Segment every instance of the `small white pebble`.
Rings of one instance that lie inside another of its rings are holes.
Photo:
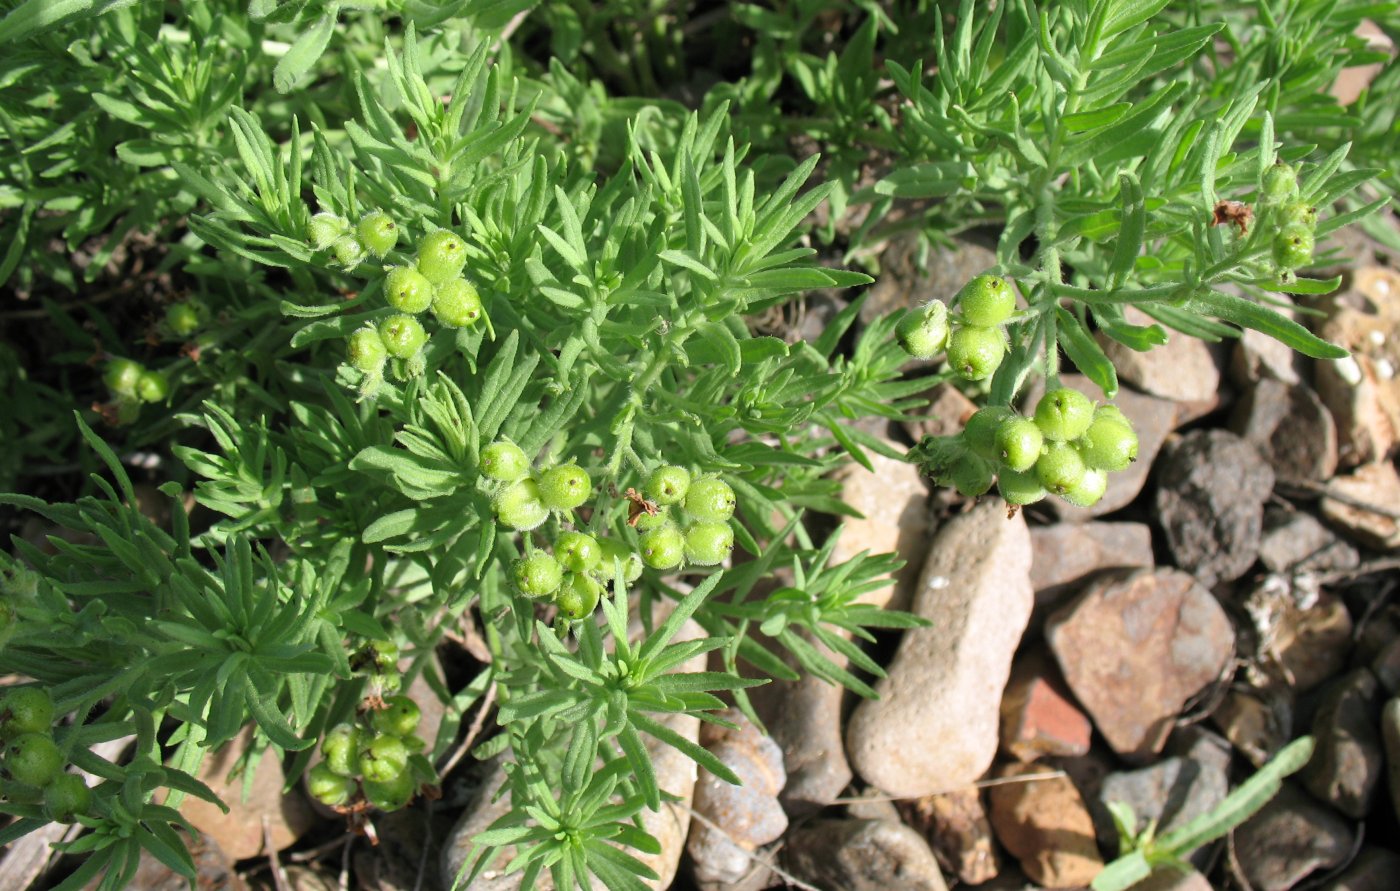
[[[943,576],[934,576],[929,579],[927,583],[927,587],[932,590],[940,590],[948,587],[950,583],[949,577]]]
[[[1352,386],[1358,386],[1362,379],[1362,375],[1360,367],[1354,357],[1349,356],[1342,359],[1336,360],[1336,368],[1339,374],[1345,382]]]
[[[1387,296],[1390,292],[1391,288],[1389,280],[1382,278],[1376,280],[1374,284],[1377,292],[1382,296]]]
[[[1385,336],[1383,332],[1378,330],[1374,330],[1369,333],[1369,338],[1372,343],[1377,346],[1382,346],[1385,342]]]
[[[1391,361],[1382,357],[1375,362],[1375,367],[1378,377],[1383,380],[1389,380],[1393,378],[1395,374],[1395,368]]]

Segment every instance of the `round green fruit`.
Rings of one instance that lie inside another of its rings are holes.
[[[1126,469],[1137,457],[1139,444],[1137,436],[1130,426],[1109,416],[1097,416],[1080,440],[1076,444],[1087,467],[1108,471],[1120,471]]]
[[[482,450],[479,465],[482,473],[489,478],[503,482],[515,482],[525,475],[530,467],[530,461],[522,449],[515,443],[500,439]]]
[[[1094,505],[1102,498],[1106,491],[1108,479],[1105,471],[1093,468],[1087,468],[1084,473],[1079,483],[1060,494],[1063,499],[1073,505],[1084,508]]]
[[[165,316],[165,328],[176,337],[185,338],[191,336],[201,328],[204,322],[204,314],[202,305],[193,300],[187,300],[174,303],[167,308]]]
[[[402,739],[394,735],[376,735],[359,752],[358,765],[360,774],[368,780],[382,783],[391,781],[405,772],[410,752]]]
[[[355,369],[365,374],[381,374],[388,356],[388,351],[378,330],[372,327],[365,327],[353,332],[348,339],[347,350],[347,361]]]
[[[44,787],[63,771],[64,760],[52,737],[46,733],[24,733],[13,738],[4,750],[4,770],[16,782],[37,787]]]
[[[565,569],[575,572],[587,572],[595,569],[601,564],[601,552],[597,540],[588,534],[577,532],[564,532],[559,535],[554,544],[554,555]]]
[[[691,484],[691,475],[685,468],[674,465],[665,465],[654,470],[647,479],[643,487],[646,496],[659,505],[672,505],[680,503],[684,500]]]
[[[1002,324],[1015,310],[1015,295],[1008,281],[1002,277],[991,275],[979,275],[967,283],[959,292],[958,305],[963,318],[968,325],[987,328]]]
[[[135,399],[140,379],[145,370],[144,366],[133,360],[122,358],[118,358],[109,361],[103,375],[104,382],[108,389],[115,395]]]
[[[404,313],[417,314],[423,312],[433,303],[434,287],[426,278],[413,268],[402,266],[390,267],[384,285],[387,302],[395,309]]]
[[[526,478],[515,483],[496,496],[494,505],[497,516],[501,523],[510,528],[522,531],[527,531],[537,528],[549,517],[549,509],[541,498],[540,487],[534,479]]]
[[[547,507],[552,510],[563,511],[573,510],[586,502],[592,490],[592,483],[589,474],[576,464],[563,464],[552,468],[541,474],[539,481],[541,497]]]
[[[306,778],[306,788],[311,797],[329,807],[343,806],[352,799],[358,786],[354,780],[334,771],[326,762],[315,764],[308,772]]]
[[[427,234],[419,244],[416,259],[417,270],[434,284],[441,284],[459,275],[464,267],[466,260],[466,245],[463,239],[451,231],[439,229]]]
[[[92,793],[82,777],[67,773],[60,773],[44,788],[43,807],[45,815],[50,821],[58,823],[73,823],[78,816],[88,813],[92,800]]]
[[[366,798],[374,807],[384,811],[394,811],[403,807],[411,801],[417,792],[417,781],[411,770],[406,770],[384,782],[366,779],[363,785]]]
[[[964,379],[971,381],[983,380],[993,375],[1004,359],[1006,352],[1005,333],[1000,328],[967,326],[959,328],[951,335],[947,351],[947,360],[955,372]]]
[[[1039,502],[1048,494],[1035,471],[1020,472],[1004,469],[998,475],[997,485],[1000,495],[1008,504],[1022,506]]]
[[[997,457],[1008,468],[1016,472],[1024,472],[1032,468],[1038,459],[1044,444],[1044,437],[1038,425],[1031,419],[1019,416],[1013,416],[1004,420],[996,430],[995,439]]]
[[[163,372],[148,370],[142,373],[137,384],[137,396],[144,402],[153,403],[165,400],[169,394],[170,388],[169,379]]]
[[[348,269],[357,266],[363,259],[365,254],[364,247],[358,239],[350,235],[345,235],[335,240],[331,246],[332,252],[337,262],[342,266]]]
[[[1292,166],[1279,160],[1264,172],[1261,185],[1262,199],[1267,203],[1277,205],[1294,199],[1298,193],[1298,179],[1296,171]]]
[[[534,598],[542,598],[550,596],[558,589],[563,577],[563,570],[558,560],[546,553],[538,552],[517,560],[512,565],[512,574],[515,586],[523,595]]]
[[[321,752],[329,769],[339,776],[346,777],[354,775],[357,770],[358,751],[361,743],[361,733],[357,726],[347,723],[338,725],[327,732],[321,746]]]
[[[370,712],[370,724],[377,733],[399,737],[405,737],[415,732],[421,719],[421,711],[417,703],[410,697],[403,695],[396,695],[384,699],[384,708]]]
[[[1062,495],[1080,484],[1086,472],[1086,467],[1077,449],[1069,443],[1053,441],[1046,444],[1035,466],[1035,472],[1043,486],[1051,492]]]
[[[1072,388],[1062,387],[1045,393],[1037,404],[1034,416],[1035,423],[1040,429],[1045,439],[1060,442],[1076,439],[1088,429],[1094,417],[1094,404],[1087,396]]]
[[[349,224],[347,220],[333,213],[322,212],[313,216],[308,223],[308,240],[315,250],[320,251],[329,247],[348,230]]]
[[[995,436],[1003,423],[1014,416],[1014,412],[1006,406],[987,406],[977,411],[967,419],[963,432],[963,438],[969,449],[975,454],[988,460],[995,460],[999,456]]]
[[[410,359],[419,353],[427,341],[427,334],[421,323],[411,315],[398,314],[389,317],[380,323],[379,332],[388,353],[395,358]]]
[[[685,553],[685,537],[677,527],[669,523],[641,534],[639,541],[640,555],[643,562],[652,569],[663,570],[672,569],[681,563]]]
[[[722,480],[715,477],[706,477],[694,481],[686,492],[684,503],[685,511],[694,519],[704,522],[723,523],[733,516],[737,503],[736,497],[731,487]]]
[[[711,522],[701,522],[691,526],[685,533],[685,558],[691,565],[708,566],[719,564],[729,556],[732,551],[734,543],[734,533],[727,523]]]
[[[1275,235],[1272,246],[1273,259],[1277,266],[1285,270],[1293,270],[1304,267],[1311,263],[1315,244],[1315,236],[1311,227],[1301,223],[1292,223],[1285,226]]]
[[[897,324],[895,329],[896,339],[902,349],[911,356],[918,359],[929,359],[941,352],[947,345],[950,330],[947,307],[944,303],[936,300],[920,308],[913,309],[904,315]]]
[[[630,548],[618,540],[609,538],[598,538],[598,543],[601,559],[598,572],[604,580],[611,581],[616,580],[616,567],[619,561],[622,569],[622,580],[626,583],[630,583],[640,577],[643,568],[641,558]]]
[[[439,322],[446,327],[455,328],[469,327],[482,317],[483,305],[477,289],[465,279],[458,277],[447,281],[437,287],[432,301],[432,311]]]
[[[592,614],[600,599],[602,590],[598,582],[585,573],[566,573],[563,581],[554,598],[556,604],[563,615],[574,620],[582,619]]]
[[[357,235],[366,248],[377,257],[382,258],[396,246],[399,235],[398,228],[389,214],[381,210],[375,210],[362,217],[357,226]]]
[[[992,486],[994,475],[994,468],[990,462],[971,454],[965,454],[954,463],[950,472],[950,482],[963,497],[976,498],[987,492]]]
[[[12,687],[0,702],[0,735],[9,738],[26,733],[46,733],[51,729],[55,713],[55,707],[52,697],[46,689],[36,686]]]

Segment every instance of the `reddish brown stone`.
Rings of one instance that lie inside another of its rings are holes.
[[[1046,888],[1074,888],[1088,885],[1104,866],[1097,846],[1092,818],[1079,791],[1067,776],[1052,777],[1000,784],[989,789],[990,818],[998,839],[1016,857],[1031,880]],[[1055,772],[1048,767],[1040,764],[1015,764],[999,770],[997,776],[1006,777]]]
[[[1092,728],[1089,720],[1074,703],[1055,665],[1042,648],[1036,648],[1021,655],[1013,665],[1012,674],[1001,703],[1001,745],[1003,752],[1021,761],[1032,761],[1045,756],[1076,756],[1088,753]]]

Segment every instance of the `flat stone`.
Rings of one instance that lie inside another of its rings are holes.
[[[969,885],[981,885],[997,877],[1001,868],[990,823],[978,787],[970,786],[961,789],[911,800],[904,803],[908,823],[928,840],[944,872],[955,874],[960,881]]]
[[[1211,714],[1210,719],[1222,732],[1227,740],[1256,768],[1263,767],[1291,738],[1292,718],[1293,712],[1291,696],[1284,696],[1277,693],[1269,694],[1259,691],[1231,690]]]
[[[1289,385],[1275,380],[1264,379],[1257,382],[1236,407],[1230,422],[1231,429],[1255,447],[1273,469],[1276,479],[1297,484],[1320,483],[1330,479],[1337,469],[1338,453],[1336,426],[1329,411],[1312,389],[1300,384]]]
[[[1311,572],[1316,573],[1355,568],[1361,562],[1358,553],[1311,514],[1304,511],[1277,511],[1266,508],[1263,533],[1259,550],[1259,559],[1271,572]]]
[[[1050,617],[1045,635],[1071,690],[1114,750],[1125,757],[1144,758],[1162,749],[1174,719],[1188,699],[1217,678],[1233,651],[1234,633],[1230,621],[1214,598],[1188,575],[1175,569],[1120,571],[1090,582],[1080,596]]]
[[[1142,392],[1165,399],[1183,402],[1200,402],[1214,399],[1220,387],[1220,373],[1207,343],[1168,329],[1168,343],[1146,352],[1138,352],[1100,333],[1097,337],[1106,354],[1115,366],[1120,380]],[[1131,324],[1142,325],[1154,324],[1154,320],[1130,305],[1125,311],[1126,320]]]
[[[1190,432],[1165,448],[1158,466],[1157,515],[1176,565],[1192,573],[1209,589],[1221,581],[1232,581],[1247,571],[1257,558],[1263,522],[1263,506],[1273,490],[1274,473],[1251,444],[1225,430],[1213,429]]]
[[[1382,737],[1387,766],[1387,780],[1393,807],[1397,817],[1400,817],[1400,696],[1388,701],[1383,709],[1381,724]]]
[[[1322,594],[1312,606],[1305,608],[1293,602],[1287,602],[1275,625],[1274,652],[1293,681],[1294,688],[1299,692],[1310,690],[1342,671],[1351,652],[1353,623],[1345,604],[1332,594]]]
[[[841,472],[842,500],[862,514],[861,518],[843,517],[831,561],[833,565],[845,562],[865,550],[872,554],[897,553],[905,562],[905,568],[896,574],[896,584],[863,594],[861,601],[893,609],[906,609],[919,566],[926,550],[929,532],[928,486],[915,465],[867,450],[874,472],[852,461]]]
[[[876,684],[880,700],[861,702],[851,717],[845,738],[853,769],[869,783],[896,797],[911,798],[965,786],[980,777],[992,762],[998,743],[999,702],[1009,676],[1011,660],[1028,622],[1034,601],[1029,579],[1032,547],[1023,514],[1008,519],[1004,503],[990,498],[950,521],[936,535],[915,592],[912,612],[930,620],[931,626],[906,631],[885,679]]]
[[[1143,523],[1094,521],[1081,523],[1059,523],[1048,526],[1035,526],[1030,529],[1033,554],[1031,576],[1038,606],[1056,601],[1072,587],[1094,573],[1105,569],[1127,567],[1152,567],[1154,563],[1150,527]]]
[[[1254,891],[1287,891],[1314,871],[1334,868],[1349,855],[1353,842],[1352,828],[1331,810],[1315,801],[1290,782],[1285,781],[1279,794],[1236,830],[1234,835],[1235,851],[1245,877]]]
[[[1394,891],[1400,878],[1400,854],[1384,848],[1366,845],[1342,874],[1321,886],[1322,891]]]
[[[1045,756],[1081,756],[1089,751],[1092,726],[1089,720],[1073,701],[1056,665],[1042,647],[1034,647],[1021,653],[1014,662],[1010,679],[1001,701],[1001,750],[1018,760],[1029,762]]]
[[[1147,821],[1156,821],[1158,836],[1185,825],[1195,818],[1213,810],[1229,793],[1229,781],[1226,772],[1217,765],[1188,758],[1172,757],[1138,770],[1112,773],[1103,780],[1096,805],[1103,810],[1097,825],[1104,826],[1110,802],[1120,802],[1130,806],[1142,827]],[[1210,848],[1201,848],[1191,858],[1199,868],[1206,868],[1210,857]],[[1101,835],[1100,842],[1116,843],[1116,835],[1105,840]]]
[[[998,839],[1019,862],[1030,879],[1046,888],[1073,888],[1088,885],[1104,866],[1096,842],[1093,820],[1077,788],[1066,776],[1000,784],[989,788],[990,819]],[[1014,764],[997,771],[999,777],[1044,773],[1050,770],[1043,764]]]
[[[784,858],[787,869],[800,879],[818,887],[848,891],[946,891],[946,885],[932,851],[919,833],[904,824],[880,820],[821,820],[797,830],[789,836]]]
[[[884,820],[896,822],[902,821],[900,811],[894,799],[873,788],[866,788],[847,802],[845,806],[848,816],[857,820]]]
[[[788,813],[794,817],[811,815],[831,804],[851,782],[853,774],[846,757],[842,728],[843,688],[805,672],[799,680],[790,682],[779,681],[770,686],[783,688],[763,698],[768,707],[762,716],[772,738],[781,749],[788,779],[780,797]],[[844,664],[845,658],[828,652],[840,664]]]
[[[1341,527],[1352,538],[1363,545],[1379,550],[1392,550],[1400,548],[1400,518],[1368,508],[1374,506],[1394,513],[1400,505],[1400,476],[1391,462],[1386,461],[1359,466],[1351,475],[1334,477],[1327,486],[1327,491],[1332,497],[1324,497],[1320,505],[1324,516]]]

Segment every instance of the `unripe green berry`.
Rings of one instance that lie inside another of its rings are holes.
[[[1106,419],[1114,420],[1131,427],[1131,423],[1118,406],[1110,403],[1105,403],[1095,407],[1094,418],[1095,421]]]
[[[340,237],[344,235],[349,226],[348,221],[337,215],[323,211],[313,216],[308,223],[308,240],[315,250],[319,251],[328,248]]]
[[[1072,388],[1062,387],[1045,393],[1036,406],[1034,420],[1047,440],[1061,442],[1076,439],[1088,429],[1094,417],[1094,404],[1087,396]]]
[[[419,244],[416,259],[417,270],[434,284],[441,284],[459,275],[466,263],[466,245],[462,238],[450,231],[441,229],[428,233]]]
[[[355,794],[357,786],[354,780],[339,774],[330,768],[325,762],[314,765],[308,772],[306,778],[306,788],[311,797],[329,807],[345,805]]]
[[[734,532],[728,524],[716,522],[701,522],[691,526],[685,533],[685,558],[689,563],[700,566],[712,566],[720,563],[731,554],[734,543]]]
[[[951,334],[947,350],[947,360],[955,372],[964,379],[971,381],[983,380],[993,375],[1004,359],[1006,352],[1005,332],[998,328],[966,326],[959,328]]]
[[[563,464],[549,469],[539,476],[539,491],[546,506],[552,510],[563,511],[573,510],[586,502],[591,493],[592,483],[589,474],[582,468],[575,464]]]
[[[731,487],[722,480],[715,477],[705,477],[692,482],[685,496],[684,507],[689,515],[699,521],[721,523],[726,522],[734,513],[737,503],[736,497]]]
[[[947,345],[949,334],[948,312],[946,305],[939,301],[933,301],[925,306],[910,311],[897,322],[895,333],[897,341],[903,350],[914,358],[929,359],[941,352]]]
[[[994,470],[992,463],[971,454],[965,454],[954,463],[950,472],[950,481],[962,496],[972,498],[979,497],[990,489],[993,482]]]
[[[1295,198],[1298,193],[1298,180],[1296,170],[1290,165],[1279,160],[1264,172],[1261,185],[1261,197],[1265,203],[1277,205],[1282,204]]]
[[[165,327],[174,336],[182,338],[188,337],[197,332],[204,323],[206,312],[201,304],[194,300],[187,300],[174,303],[167,308],[165,316]]]
[[[489,445],[482,450],[479,464],[481,472],[489,478],[504,482],[515,482],[525,475],[530,467],[529,459],[521,448],[513,442],[501,440]]]
[[[999,456],[996,441],[997,432],[1005,421],[1014,416],[1014,412],[1007,406],[984,406],[967,419],[962,435],[965,443],[973,453],[988,460],[996,460]]]
[[[1311,227],[1300,223],[1292,223],[1285,226],[1275,235],[1272,246],[1273,259],[1277,266],[1285,270],[1292,270],[1307,266],[1312,260],[1315,243],[1315,236]]]
[[[482,316],[483,306],[478,290],[466,279],[457,277],[437,286],[432,302],[432,310],[438,321],[446,327],[457,328],[467,327],[475,323]]]
[[[348,723],[338,725],[327,732],[321,746],[321,751],[329,770],[342,777],[352,776],[357,772],[358,766],[357,762],[359,749],[361,744],[361,733],[357,726]]]
[[[1071,443],[1051,441],[1046,444],[1035,466],[1036,475],[1044,487],[1053,493],[1062,495],[1080,484],[1087,469],[1078,451]]]
[[[122,358],[118,358],[109,361],[104,372],[103,379],[106,386],[114,395],[132,398],[136,398],[137,390],[141,376],[145,370],[141,364],[133,360]]]
[[[542,500],[540,486],[534,479],[526,478],[515,483],[497,495],[494,501],[494,507],[498,518],[502,524],[510,528],[522,531],[527,531],[537,528],[549,517],[549,509]]]
[[[1048,494],[1035,471],[1021,472],[1004,469],[998,475],[997,485],[1000,495],[1008,504],[1022,506],[1038,502]]]
[[[64,763],[62,755],[50,735],[36,732],[17,735],[7,746],[4,755],[4,771],[10,778],[19,783],[40,787],[47,785],[63,770]]]
[[[964,320],[970,326],[988,328],[1000,325],[1015,311],[1015,295],[1008,281],[1001,277],[990,275],[979,275],[967,283],[959,292],[958,305]]]
[[[602,590],[598,582],[585,573],[573,572],[566,574],[553,599],[563,615],[574,620],[582,619],[592,614],[600,599]]]
[[[691,476],[685,468],[674,465],[665,465],[654,470],[649,476],[643,487],[644,495],[659,505],[672,505],[680,503],[685,499],[691,482]]]
[[[143,402],[152,403],[162,401],[169,395],[170,386],[168,377],[163,373],[158,371],[148,370],[142,373],[137,384],[137,395]]]
[[[525,596],[536,598],[548,597],[556,591],[562,581],[563,570],[558,560],[548,554],[539,552],[514,561],[512,565],[512,575],[515,586]]]
[[[641,535],[639,541],[640,555],[644,563],[651,568],[661,570],[671,569],[681,564],[685,551],[685,537],[678,528],[670,524],[666,524]]]
[[[601,577],[609,582],[615,580],[615,561],[620,561],[622,569],[622,578],[625,583],[631,583],[639,577],[642,571],[642,562],[640,557],[625,544],[615,539],[599,537],[598,542],[601,558],[598,572]]]
[[[1084,508],[1090,507],[1098,502],[1103,496],[1106,490],[1108,480],[1106,472],[1100,469],[1088,468],[1077,485],[1060,494],[1063,499],[1073,505]]]
[[[38,686],[11,687],[0,702],[0,736],[9,738],[26,733],[46,733],[51,729],[55,713],[55,707],[51,696],[47,690]]]
[[[1317,221],[1317,208],[1303,201],[1292,201],[1282,207],[1279,212],[1280,222],[1285,226],[1293,224],[1298,224],[1310,229],[1315,228]]]
[[[417,792],[417,782],[411,770],[405,770],[399,774],[384,781],[375,781],[367,778],[363,785],[366,799],[375,807],[384,811],[396,811],[409,803]]]
[[[1096,416],[1095,420],[1076,444],[1087,466],[1107,471],[1120,471],[1126,469],[1137,457],[1139,444],[1137,436],[1130,426],[1109,416]]]
[[[43,806],[44,814],[50,821],[58,823],[73,823],[76,817],[87,813],[91,805],[92,794],[82,777],[67,773],[60,773],[44,788]]]
[[[399,314],[388,317],[380,323],[379,332],[386,349],[391,356],[401,359],[409,359],[418,354],[427,341],[427,334],[421,323],[411,315]]]
[[[559,535],[554,544],[554,553],[556,558],[565,569],[576,572],[587,572],[595,569],[601,564],[601,552],[597,540],[588,534],[577,532],[564,532]]]
[[[637,515],[634,527],[639,533],[647,532],[661,527],[670,522],[669,509],[665,507],[659,507],[654,515],[644,512]]]
[[[377,671],[386,672],[397,668],[400,652],[398,645],[393,640],[374,640],[369,645],[368,649]]]
[[[368,780],[383,783],[391,781],[405,771],[410,753],[402,740],[396,735],[376,735],[362,749],[359,755],[358,764],[360,774]]]
[[[348,339],[347,348],[347,361],[355,369],[365,374],[378,374],[382,373],[388,354],[385,344],[378,330],[372,327],[365,327],[353,332]]]
[[[413,314],[421,313],[429,307],[433,300],[434,292],[433,285],[415,269],[402,266],[394,266],[388,272],[384,284],[386,298],[391,307],[401,312]]]
[[[1033,467],[1040,455],[1044,442],[1043,435],[1038,425],[1029,418],[1014,416],[1005,420],[997,429],[995,437],[998,458],[1008,468],[1017,472],[1024,472]]]
[[[405,737],[415,732],[421,718],[421,711],[417,703],[410,697],[403,695],[395,695],[384,700],[385,708],[372,711],[370,715],[370,724],[377,733],[398,737]]]
[[[382,258],[396,246],[399,234],[398,228],[389,214],[381,210],[375,210],[362,217],[357,226],[358,237],[368,250],[377,257]]]
[[[335,240],[331,247],[336,260],[340,265],[348,269],[357,266],[363,259],[365,254],[364,247],[358,239],[350,235],[345,235]]]

